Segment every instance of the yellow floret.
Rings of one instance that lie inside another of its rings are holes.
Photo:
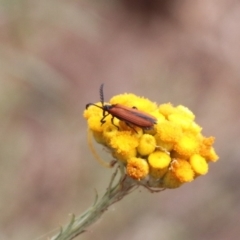
[[[141,159],[143,158],[139,158],[133,157],[135,158],[130,158],[127,163],[126,169],[127,175],[134,179],[139,180],[143,179],[148,175],[149,171],[149,167],[146,161],[147,160]]]
[[[138,146],[138,138],[130,133],[129,131],[120,131],[122,132],[117,132],[113,137],[109,139],[109,147],[111,147],[115,152],[123,154],[127,154],[130,151]]]
[[[104,145],[106,145],[106,140],[103,136],[102,132],[94,131],[92,131],[93,135],[94,138],[97,143]]]
[[[175,110],[175,109],[171,103],[167,103],[165,104],[161,104],[159,107],[159,111],[163,116],[168,117],[168,115],[174,112]]]
[[[112,138],[115,137],[116,133],[117,135],[119,131],[118,130],[113,124],[104,124],[103,127],[103,136],[105,140],[106,143],[109,143]]]
[[[161,114],[158,110],[154,110],[156,111],[151,112],[151,115],[157,118],[157,123],[160,123],[165,121],[166,119],[163,114]]]
[[[200,150],[200,154],[205,158],[207,159],[205,160],[216,162],[218,159],[219,158],[212,146],[215,140],[215,138],[213,137],[209,137],[207,138],[203,137],[203,139],[201,143]]]
[[[127,152],[123,152],[117,153],[119,152],[113,152],[113,157],[117,159],[118,160],[122,161],[123,163],[127,163],[127,162],[129,159],[137,156],[137,152],[136,148],[134,148],[132,149]]]
[[[138,98],[139,97],[134,94],[130,93],[123,93],[125,94],[121,94],[114,96],[110,99],[110,103],[113,104],[121,104],[125,106],[132,107],[130,103],[132,101],[136,101]]]
[[[171,157],[166,153],[161,151],[157,151],[152,153],[148,156],[148,159],[149,165],[152,167],[150,168],[161,169],[168,167],[171,161]]]
[[[193,121],[195,118],[195,116],[191,110],[190,110],[186,107],[182,105],[178,105],[176,108],[177,112],[183,116]]]
[[[181,137],[182,135],[182,130],[180,126],[174,123],[167,121],[165,121],[157,125],[157,137],[164,142],[173,143],[177,142]]]
[[[206,156],[207,160],[209,161],[216,162],[219,158],[219,157],[216,153],[214,148],[212,147],[211,147],[207,155]]]
[[[190,135],[183,135],[179,140],[174,146],[174,150],[180,155],[186,158],[188,158],[192,155],[199,152],[199,141],[196,136]]]
[[[103,106],[102,105],[99,101],[98,103],[95,103],[95,105],[100,106],[98,107],[92,105],[91,105],[86,109],[84,111],[83,115],[85,119],[88,119],[89,117],[96,116],[100,116],[98,117],[102,116],[102,111],[104,111],[100,108],[98,108]]]
[[[103,131],[103,127],[107,125],[112,125],[111,120],[112,116],[110,115],[108,116],[104,119],[105,123],[103,124],[102,125],[101,121],[103,117],[103,110],[97,107],[92,105],[93,106],[89,106],[84,112],[84,117],[87,119],[89,128],[93,131],[96,132],[101,132]],[[100,106],[102,105],[98,103],[96,105]]]
[[[180,181],[172,171],[168,171],[164,176],[164,177],[162,181],[161,183],[160,181],[159,187],[167,188],[172,189],[180,187],[183,183]]]
[[[201,175],[205,175],[208,171],[208,163],[207,165],[206,159],[201,156],[197,154],[195,154],[191,156],[189,161],[191,165],[192,168],[196,174]]]
[[[167,142],[162,141],[159,137],[157,133],[154,137],[155,137],[157,145],[157,149],[158,148],[163,151],[168,152],[172,151],[174,144],[175,143]]]
[[[202,141],[202,144],[207,148],[212,146],[215,140],[215,138],[213,137],[207,137],[209,138],[204,137]]]
[[[188,129],[191,125],[192,121],[192,119],[190,119],[187,117],[179,113],[173,113],[169,115],[168,118],[169,121],[174,123],[178,125],[184,130]]]
[[[92,116],[87,120],[89,128],[93,131],[96,132],[102,132],[102,126],[100,120],[102,119],[98,116]]]
[[[189,133],[195,135],[199,134],[202,130],[202,129],[197,123],[193,122],[188,126],[187,131]]]
[[[186,161],[181,159],[175,159],[171,164],[171,170],[179,181],[183,183],[186,182],[191,182],[194,178],[194,172],[189,162]]]
[[[142,111],[147,112],[151,114],[153,112],[157,109],[157,104],[153,102],[152,103],[149,99],[142,97],[138,99],[137,99],[133,106],[138,107],[136,108]]]
[[[148,134],[143,134],[139,140],[139,144],[137,148],[138,153],[143,156],[144,156],[148,155],[154,151],[156,146],[156,141],[154,137],[152,135]]]

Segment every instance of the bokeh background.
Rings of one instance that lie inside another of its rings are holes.
[[[175,105],[182,104],[190,108],[196,115],[196,120],[203,128],[203,135],[216,137],[215,148],[220,157],[219,162],[210,165],[210,170],[208,174],[178,189],[152,194],[145,189],[138,190],[110,208],[97,223],[76,239],[121,240],[125,239],[140,240],[209,239],[214,240],[239,239],[240,207],[240,146],[240,3],[236,0],[111,0],[0,0],[0,239],[28,240],[45,239],[55,233],[44,234],[68,222],[70,213],[80,214],[94,202],[96,188],[99,195],[103,194],[108,184],[112,171],[104,168],[96,162],[88,147],[86,137],[87,125],[82,116],[86,103],[99,101],[99,85],[105,82],[105,95],[106,101],[115,94],[130,92],[146,97],[159,103],[170,102]],[[112,160],[101,147],[97,150],[103,158]]]

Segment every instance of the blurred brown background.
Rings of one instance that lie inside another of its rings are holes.
[[[210,172],[206,176],[175,190],[169,190],[156,194],[151,194],[144,189],[138,190],[110,208],[97,223],[77,239],[120,240],[126,239],[139,240],[210,239],[215,240],[238,239],[240,232],[239,226],[240,214],[240,167],[239,156],[240,124],[239,120],[240,84],[240,2],[235,0],[184,0],[180,1],[166,0],[40,0],[1,0],[0,7],[0,239],[34,240],[69,220],[69,213],[79,214],[93,203],[96,188],[100,196],[105,191],[112,171],[99,166],[88,148],[86,138],[86,123],[82,116],[86,103],[99,101],[99,85],[105,82],[105,95],[106,101],[115,94],[130,92],[146,97],[159,103],[171,102],[175,105],[182,104],[190,108],[196,115],[196,120],[203,128],[204,135],[217,137],[215,147],[221,161],[210,165]],[[105,158],[109,158],[106,153],[99,148],[100,154]]]

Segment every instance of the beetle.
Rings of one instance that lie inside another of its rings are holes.
[[[111,121],[113,125],[117,127],[119,131],[119,126],[114,124],[114,118],[116,118],[125,122],[125,123],[136,131],[132,126],[136,126],[145,130],[149,130],[150,129],[157,123],[157,119],[153,116],[145,112],[139,110],[135,107],[131,108],[123,105],[121,104],[111,104],[113,105],[108,104],[104,104],[104,95],[103,90],[104,84],[101,84],[100,89],[100,99],[102,106],[98,106],[98,105],[92,103],[88,103],[86,106],[86,110],[90,105],[95,106],[102,109],[103,111],[103,116],[101,120],[102,125],[106,122],[105,119],[108,115],[112,115]]]

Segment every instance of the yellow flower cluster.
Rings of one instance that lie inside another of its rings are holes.
[[[88,107],[84,112],[84,116],[87,120],[88,126],[96,141],[109,149],[116,160],[125,167],[126,174],[132,178],[140,181],[149,187],[158,188],[176,188],[180,186],[184,183],[190,182],[200,175],[205,175],[208,171],[208,163],[217,161],[218,157],[213,147],[214,137],[204,137],[201,132],[202,128],[194,121],[195,117],[193,113],[187,108],[181,105],[176,107],[169,103],[158,106],[154,103],[147,99],[130,94],[121,94],[113,97],[110,101],[110,105],[118,104],[119,111],[122,105],[130,108],[135,107],[142,112],[152,116],[157,120],[151,129],[137,127],[137,126],[128,122],[119,119],[110,114],[104,119],[105,123],[100,123],[103,116],[103,110],[93,105]],[[137,121],[141,120],[142,116],[131,115],[128,111],[127,115]],[[100,102],[95,104],[102,107]]]

